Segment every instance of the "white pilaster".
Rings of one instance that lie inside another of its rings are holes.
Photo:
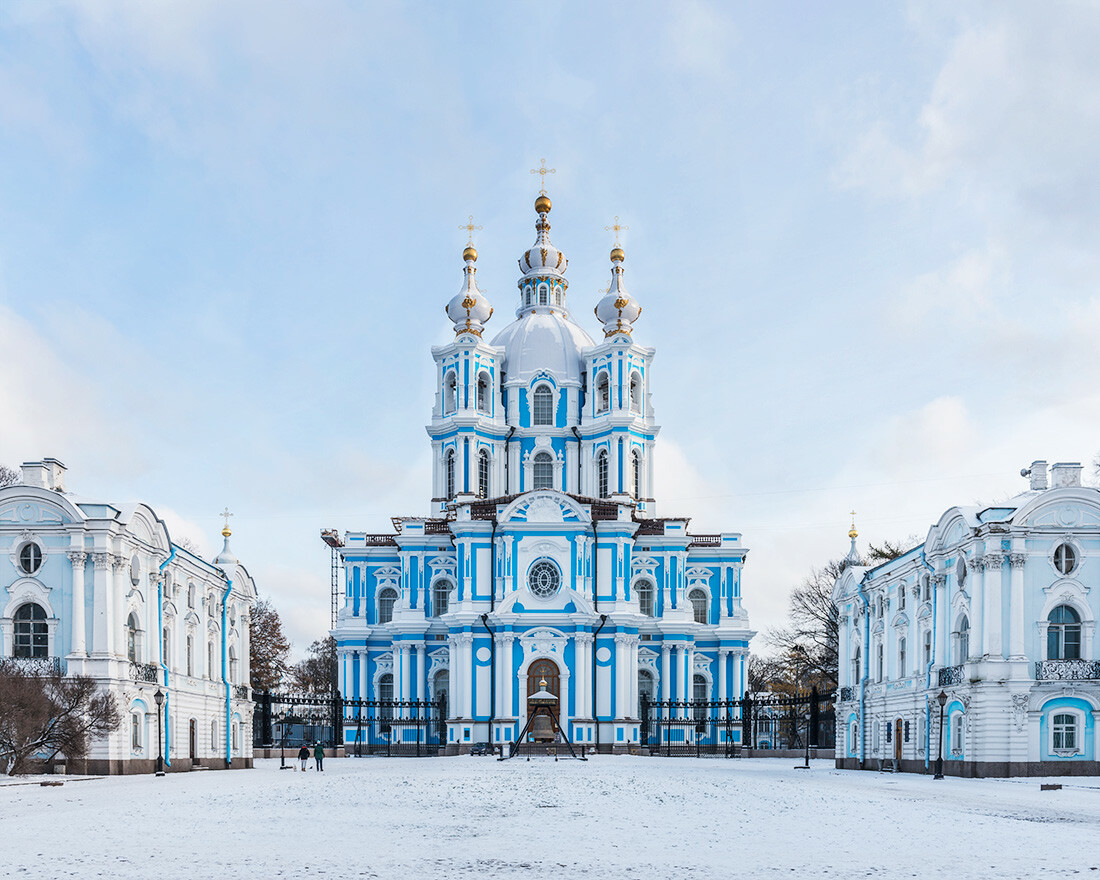
[[[71,648],[72,654],[82,657],[86,655],[85,595],[85,566],[87,555],[84,551],[71,551],[68,556],[72,566],[72,621]]]
[[[1012,659],[1025,659],[1024,612],[1024,567],[1027,557],[1020,549],[1011,553],[1009,559],[1011,570],[1010,579],[1010,628],[1009,651]]]
[[[422,702],[426,699],[427,669],[426,662],[426,645],[422,642],[416,646],[417,658],[416,699]]]

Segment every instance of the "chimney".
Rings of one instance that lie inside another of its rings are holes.
[[[1048,488],[1047,477],[1047,462],[1044,460],[1037,460],[1032,463],[1030,468],[1026,468],[1021,471],[1021,476],[1030,477],[1030,490],[1044,490]]]
[[[64,475],[66,471],[66,466],[58,460],[53,458],[45,458],[41,461],[35,462],[23,462],[22,467],[22,483],[27,486],[64,492]]]
[[[1075,462],[1053,464],[1051,468],[1051,476],[1052,488],[1081,487],[1081,480],[1082,464]]]

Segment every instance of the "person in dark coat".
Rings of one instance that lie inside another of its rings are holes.
[[[315,770],[323,772],[323,766],[324,750],[321,744],[317,743],[314,748]]]
[[[310,755],[308,746],[304,745],[299,749],[298,758],[301,771],[305,772],[307,769],[307,763]]]

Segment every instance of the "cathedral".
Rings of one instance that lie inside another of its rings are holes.
[[[477,250],[465,247],[462,287],[445,308],[455,330],[453,342],[433,348],[438,388],[428,428],[433,460],[431,516],[394,517],[394,534],[345,533],[336,551],[343,568],[343,597],[333,632],[338,648],[341,693],[347,700],[432,701],[445,707],[436,745],[453,755],[480,743],[515,743],[531,714],[530,698],[541,690],[551,693],[562,732],[574,743],[604,751],[624,751],[638,744],[640,695],[666,702],[737,700],[744,694],[750,629],[741,599],[741,572],[747,551],[739,533],[691,534],[688,517],[658,517],[654,497],[655,418],[650,379],[655,351],[633,338],[642,308],[623,282],[625,254],[617,239],[610,253],[611,284],[594,309],[602,332],[597,343],[573,316],[567,297],[567,256],[550,241],[551,202],[544,190],[535,201],[537,240],[520,256],[516,318],[487,341],[487,324],[495,312],[477,285]],[[740,736],[713,728],[702,737]],[[357,728],[345,726],[345,743],[350,747]],[[390,736],[407,735],[395,725]]]

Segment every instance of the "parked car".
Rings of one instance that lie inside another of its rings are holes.
[[[493,754],[493,749],[489,742],[477,742],[472,745],[470,751],[470,756],[484,756]]]

